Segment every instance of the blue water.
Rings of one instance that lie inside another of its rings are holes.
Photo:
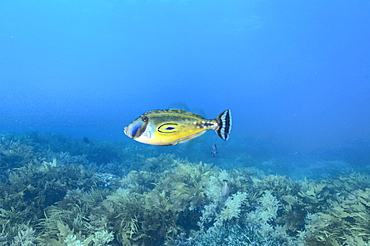
[[[208,118],[213,118],[227,108],[233,113],[233,127],[229,142],[224,142],[210,131],[194,151],[181,151],[180,156],[202,159],[202,155],[209,157],[210,144],[215,141],[219,148],[219,155],[226,160],[237,154],[273,158],[278,156],[292,160],[298,156],[303,159],[343,160],[354,165],[368,165],[370,130],[370,14],[370,1],[299,1],[193,0],[143,1],[127,0],[83,0],[79,1],[63,0],[35,0],[21,1],[1,0],[0,7],[0,133],[37,131],[61,134],[75,138],[87,137],[99,141],[121,140],[141,148],[150,148],[127,138],[123,133],[123,127],[147,110],[168,108],[173,102],[183,102],[191,109],[202,109]],[[170,147],[153,147],[157,152],[178,151]]]

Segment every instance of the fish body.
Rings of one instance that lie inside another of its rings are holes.
[[[83,137],[83,139],[82,139],[85,144],[91,144],[91,142],[87,137]]]
[[[229,195],[229,193],[228,180],[223,180],[224,184],[221,191],[221,196],[223,201],[226,201]]]
[[[200,136],[205,133],[206,130],[215,130],[218,135],[224,140],[228,139],[231,128],[231,114],[230,110],[226,110],[223,112],[215,119],[208,120],[201,116],[184,110],[174,109],[169,109],[165,110],[157,110],[149,111],[143,114],[126,127],[124,129],[124,133],[129,137],[139,142],[154,145],[161,145],[165,146],[170,145],[174,145],[185,142]]]
[[[215,143],[213,143],[211,147],[211,153],[213,157],[216,157],[218,152],[217,147]]]

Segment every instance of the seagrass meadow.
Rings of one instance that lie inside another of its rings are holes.
[[[277,161],[238,155],[228,163],[248,163],[248,165],[220,165],[187,159],[175,153],[163,153],[163,149],[135,144],[84,141],[53,134],[43,134],[34,132],[25,134],[8,134],[0,136],[0,245],[22,246],[41,245],[61,246],[66,245],[126,245],[130,246],[185,245],[356,245],[370,245],[370,176],[367,171],[359,172],[347,169],[319,178],[293,178],[277,173],[273,174],[256,167],[272,166]],[[226,197],[221,196],[224,180],[228,180],[228,193]],[[331,162],[328,166],[341,164]]]

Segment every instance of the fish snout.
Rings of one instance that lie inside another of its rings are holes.
[[[124,134],[130,137],[127,132],[127,127],[128,126],[124,127]]]

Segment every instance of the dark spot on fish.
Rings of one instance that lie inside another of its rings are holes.
[[[196,127],[201,129],[204,128],[204,124],[200,123],[195,123]]]
[[[157,128],[158,132],[165,133],[172,133],[176,132],[177,127],[175,127],[179,124],[173,123],[165,123],[161,125]]]
[[[201,128],[206,128],[213,127],[214,125],[214,123],[210,122],[197,122],[199,123],[195,123],[197,127],[198,128],[203,129]]]
[[[206,122],[203,124],[205,127],[209,127],[214,126],[214,123]]]

